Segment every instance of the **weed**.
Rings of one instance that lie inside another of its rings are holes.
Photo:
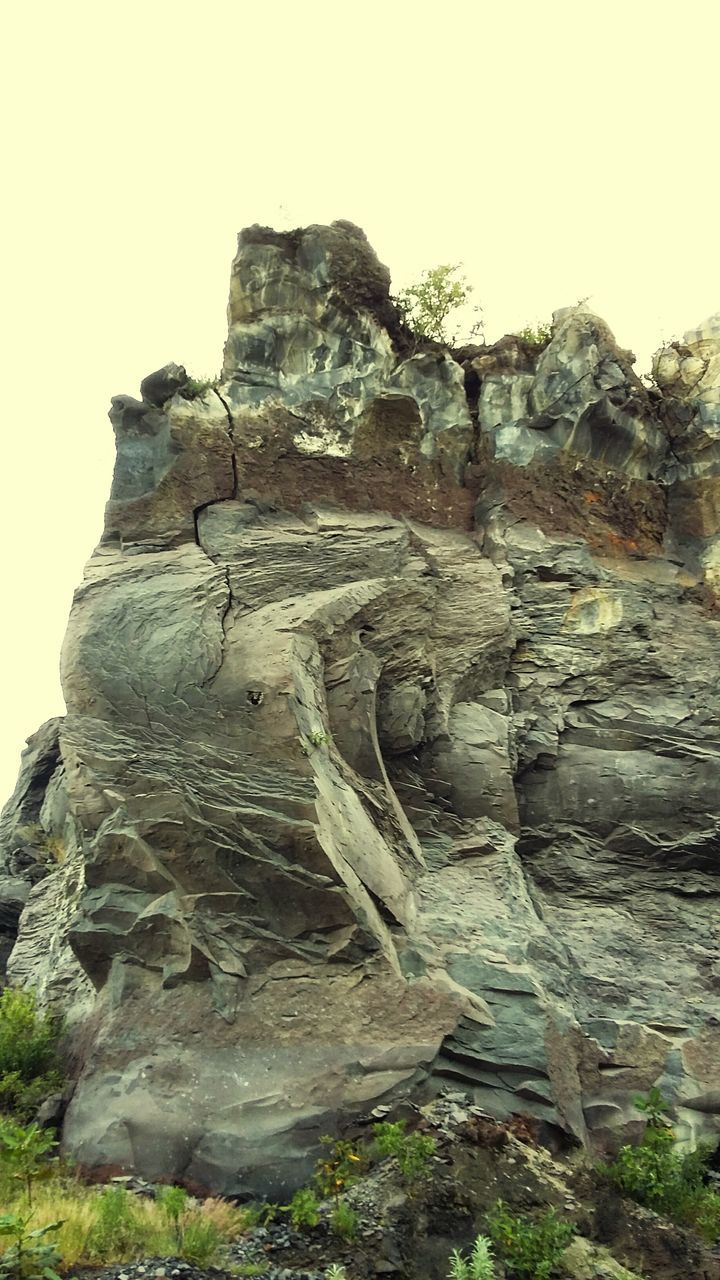
[[[135,1198],[123,1187],[110,1187],[99,1193],[95,1206],[95,1221],[86,1241],[86,1255],[88,1260],[101,1263],[136,1258],[142,1250],[142,1231]]]
[[[206,1267],[220,1261],[224,1242],[222,1234],[214,1222],[200,1213],[195,1213],[187,1218],[184,1227],[182,1257],[199,1267]]]
[[[308,1187],[297,1189],[290,1204],[282,1208],[289,1212],[292,1224],[296,1229],[315,1227],[319,1221],[319,1202],[313,1190]]]
[[[327,1157],[318,1161],[314,1178],[320,1194],[324,1198],[333,1197],[338,1207],[340,1193],[354,1184],[366,1169],[367,1160],[358,1150],[354,1143],[344,1140],[336,1140],[327,1134],[321,1138],[322,1144],[331,1147]]]
[[[330,1217],[330,1225],[333,1233],[348,1241],[354,1240],[357,1235],[359,1224],[358,1214],[342,1199],[338,1199]]]
[[[658,1089],[652,1088],[646,1096],[641,1095],[633,1099],[634,1105],[648,1117],[645,1131],[639,1144],[622,1146],[611,1165],[601,1166],[601,1170],[620,1191],[646,1206],[680,1224],[692,1228],[712,1244],[720,1233],[720,1195],[705,1183],[706,1168],[712,1153],[712,1147],[703,1145],[693,1152],[682,1156],[675,1148],[674,1132],[667,1120],[669,1106]]]
[[[450,1265],[449,1280],[493,1280],[495,1274],[491,1241],[485,1235],[478,1235],[476,1239],[469,1259],[465,1259],[457,1249],[453,1250],[450,1256]]]
[[[573,1225],[558,1218],[555,1210],[550,1210],[537,1220],[512,1214],[500,1199],[489,1214],[487,1220],[490,1238],[511,1274],[520,1278],[526,1277],[530,1280],[548,1280],[561,1258],[574,1233]]]
[[[188,399],[198,398],[204,395],[207,390],[214,388],[217,384],[219,378],[203,377],[189,377],[180,390],[181,395]]]
[[[301,750],[305,756],[309,755],[314,748],[328,743],[330,739],[328,734],[323,729],[315,729],[309,733],[306,737],[300,739]]]
[[[228,1201],[218,1197],[210,1197],[201,1202],[197,1211],[206,1219],[215,1225],[223,1239],[228,1240],[233,1239],[257,1224],[255,1212],[250,1206],[237,1206]]]
[[[41,1177],[49,1175],[52,1169],[46,1158],[51,1150],[57,1146],[52,1131],[41,1128],[35,1123],[25,1127],[8,1119],[0,1119],[0,1151],[12,1177],[22,1183],[27,1199],[28,1207],[32,1208],[34,1183]]]
[[[415,1132],[408,1135],[405,1131],[406,1121],[400,1120],[396,1122],[379,1122],[374,1125],[375,1147],[379,1154],[396,1157],[404,1181],[409,1185],[414,1185],[429,1176],[431,1159],[436,1151],[437,1145],[433,1136]]]
[[[156,1196],[156,1201],[161,1211],[166,1217],[171,1225],[174,1234],[178,1252],[182,1254],[185,1220],[187,1207],[188,1195],[184,1188],[177,1186],[164,1186],[158,1189]]]
[[[515,335],[529,345],[542,348],[548,345],[552,336],[552,329],[550,324],[544,323],[539,323],[534,326],[526,326]]]
[[[12,1242],[0,1257],[0,1275],[10,1280],[60,1280],[55,1269],[60,1261],[60,1253],[56,1244],[47,1240],[46,1236],[60,1228],[62,1222],[54,1222],[29,1230],[27,1230],[33,1214],[22,1215],[12,1213],[0,1215],[0,1237],[9,1237]]]
[[[327,1267],[325,1274],[325,1280],[347,1280],[347,1277],[345,1269],[341,1264],[333,1263]]]
[[[668,1128],[668,1117],[670,1113],[670,1105],[658,1088],[653,1086],[646,1095],[636,1095],[633,1099],[633,1106],[646,1116],[647,1124],[654,1128]]]

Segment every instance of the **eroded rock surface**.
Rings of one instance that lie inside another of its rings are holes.
[[[7,808],[2,841],[21,926],[9,963],[10,980],[31,983],[75,1019],[81,1064],[63,1143],[88,1168],[124,1169],[226,1192],[283,1194],[308,1174],[321,1133],[397,1094],[427,1095],[457,1080],[492,1114],[530,1113],[556,1141],[609,1147],[634,1130],[633,1095],[657,1082],[677,1106],[679,1132],[689,1140],[716,1126],[718,1079],[720,710],[713,505],[718,393],[717,321],[658,356],[656,388],[645,389],[604,323],[582,307],[559,312],[544,350],[513,339],[452,354],[401,329],[388,295],[389,280],[359,229],[343,222],[285,235],[254,227],[241,235],[232,277],[223,381],[199,394],[177,364],[146,378],[139,399],[113,400],[118,458],[104,535],[75,597],[61,664],[67,708],[51,770],[36,751],[23,784],[33,803]],[[33,887],[15,863],[27,819],[64,840],[65,858]]]

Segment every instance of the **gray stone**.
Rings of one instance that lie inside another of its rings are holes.
[[[32,741],[0,831],[0,912],[11,978],[66,1015],[82,1049],[62,1144],[86,1168],[189,1183],[233,1196],[285,1198],[311,1175],[321,1135],[355,1118],[454,1086],[493,1115],[529,1114],[554,1133],[601,1150],[638,1131],[632,1096],[658,1082],[677,1106],[688,1144],[716,1125],[718,1026],[708,1010],[719,981],[718,895],[720,712],[718,686],[716,417],[720,383],[715,326],[705,327],[657,364],[658,388],[644,389],[604,323],[582,307],[558,313],[544,351],[515,339],[454,354],[402,331],[388,294],[389,278],[357,227],[343,223],[285,234],[255,227],[242,234],[233,271],[222,383],[187,399],[181,366],[168,366],[112,405],[118,457],[104,535],[74,600],[61,665],[68,716]],[[62,840],[63,862],[49,865],[41,841]]]

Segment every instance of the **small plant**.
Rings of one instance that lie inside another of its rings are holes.
[[[410,1134],[405,1133],[406,1123],[403,1119],[396,1122],[379,1122],[374,1125],[375,1147],[379,1154],[396,1157],[404,1181],[412,1186],[430,1175],[430,1161],[438,1148],[433,1136],[414,1132]]]
[[[179,1253],[183,1252],[183,1243],[186,1211],[187,1211],[188,1194],[184,1188],[177,1186],[165,1186],[158,1189],[156,1199],[158,1206],[171,1225]]]
[[[95,1206],[95,1221],[88,1236],[85,1253],[89,1261],[102,1262],[134,1257],[140,1237],[140,1227],[134,1199],[124,1187],[108,1187],[98,1197]]]
[[[523,340],[527,344],[538,347],[546,347],[552,338],[552,329],[550,324],[544,323],[539,323],[534,326],[527,326],[518,331],[516,336]]]
[[[13,1241],[0,1257],[0,1277],[5,1277],[9,1280],[60,1280],[55,1269],[60,1261],[60,1253],[56,1244],[47,1240],[46,1236],[62,1227],[62,1222],[53,1222],[31,1230],[27,1230],[33,1214],[22,1215],[12,1213],[0,1215],[0,1236],[9,1237]]]
[[[403,322],[419,336],[440,342],[449,343],[455,341],[457,334],[450,334],[447,328],[449,318],[453,312],[465,304],[472,290],[463,276],[458,276],[460,265],[443,264],[424,271],[419,282],[401,291],[393,300]]]
[[[488,1237],[483,1235],[478,1235],[476,1239],[469,1259],[465,1259],[457,1249],[453,1250],[450,1256],[450,1265],[449,1280],[494,1280],[495,1275],[492,1244]]]
[[[347,1280],[347,1277],[345,1269],[342,1265],[335,1263],[331,1263],[326,1270],[325,1275],[325,1280]]]
[[[550,1210],[536,1220],[526,1217],[512,1214],[500,1199],[489,1214],[487,1220],[490,1238],[510,1273],[514,1276],[531,1280],[548,1280],[557,1266],[574,1233],[573,1223],[561,1221],[554,1210]]]
[[[294,1194],[290,1206],[283,1206],[290,1214],[292,1225],[297,1229],[313,1227],[319,1223],[319,1201],[311,1188],[307,1187],[298,1189]]]
[[[314,1178],[320,1194],[322,1198],[333,1198],[337,1209],[341,1192],[354,1184],[366,1169],[367,1160],[358,1150],[354,1143],[344,1140],[335,1140],[332,1136],[326,1135],[321,1138],[322,1145],[329,1146],[330,1150],[327,1157],[318,1161]]]
[[[668,1129],[668,1117],[670,1113],[670,1105],[658,1088],[653,1086],[646,1095],[636,1095],[633,1099],[633,1104],[635,1108],[646,1116],[648,1126],[660,1129]]]
[[[24,1126],[7,1119],[0,1120],[0,1152],[11,1173],[12,1177],[21,1182],[27,1197],[28,1206],[32,1208],[34,1183],[51,1172],[51,1167],[46,1158],[51,1150],[57,1146],[52,1131],[40,1128],[36,1123]]]
[[[216,1264],[222,1259],[224,1242],[222,1232],[211,1219],[200,1213],[193,1213],[184,1223],[182,1257],[200,1268]]]
[[[354,1240],[357,1235],[359,1224],[358,1214],[342,1199],[338,1199],[330,1217],[330,1224],[332,1232],[347,1241]]]
[[[180,390],[182,395],[186,398],[199,398],[216,385],[218,380],[217,378],[203,377],[189,377]]]
[[[301,749],[304,755],[309,755],[314,748],[320,746],[329,742],[329,736],[323,729],[315,729],[308,734],[305,738],[300,739]]]

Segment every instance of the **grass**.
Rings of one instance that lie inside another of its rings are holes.
[[[61,1225],[54,1235],[64,1269],[79,1265],[101,1265],[133,1262],[148,1256],[180,1256],[200,1267],[222,1262],[225,1244],[243,1233],[248,1227],[248,1214],[221,1199],[209,1199],[184,1209],[181,1247],[172,1223],[159,1202],[133,1195],[121,1187],[93,1188],[65,1175],[51,1177],[34,1191],[32,1227],[38,1228],[60,1221]],[[25,1198],[16,1194],[15,1203],[7,1208],[25,1209]],[[0,1239],[0,1257],[5,1243]]]

